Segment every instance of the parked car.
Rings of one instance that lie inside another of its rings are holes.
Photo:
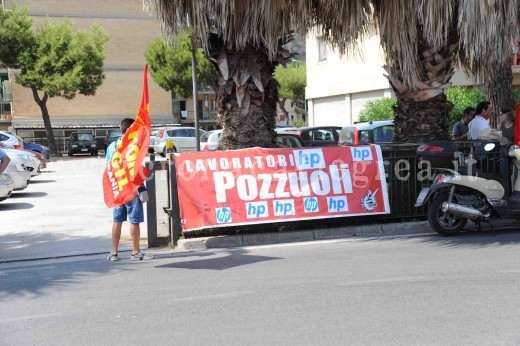
[[[38,157],[39,153],[35,153],[28,150],[20,149],[14,149],[0,142],[0,147],[6,152],[10,159],[20,163],[25,170],[30,173],[30,176],[35,176],[40,174],[42,169],[46,167],[46,160],[42,157]],[[43,159],[45,163],[41,163]]]
[[[289,128],[280,128],[276,129],[277,133],[293,133],[299,135],[305,143],[305,146],[333,146],[338,145],[339,133],[342,127],[336,126],[311,126],[313,127]]]
[[[104,150],[106,151],[108,147],[111,143],[115,141],[122,136],[122,132],[119,130],[111,130],[107,135],[104,140]]]
[[[1,131],[0,132],[0,142],[10,147],[15,149],[19,149],[23,148],[23,140],[18,136],[9,132]]]
[[[383,120],[379,121],[375,121],[361,122],[346,126],[341,129],[339,143],[341,145],[359,145],[368,144],[391,143],[393,142],[394,128],[394,124],[393,120]]]
[[[166,147],[166,142],[170,140],[173,141],[174,149],[173,147],[174,152],[196,151],[196,132],[194,127],[166,127],[158,129],[154,142],[153,148],[155,152],[160,154],[161,156],[165,156],[166,152],[165,145]],[[199,129],[200,135],[204,134],[206,131]]]
[[[276,133],[276,139],[277,147],[282,148],[297,148],[306,146],[304,142],[299,135],[292,133]],[[221,138],[223,130],[221,129],[207,132],[200,137],[201,143],[200,145],[201,151],[217,150],[218,144]]]
[[[1,173],[0,176],[0,201],[2,201],[8,198],[9,198],[15,187],[14,181],[12,179],[7,173]]]
[[[67,140],[67,152],[68,156],[72,156],[75,154],[90,154],[93,156],[98,156],[98,150],[97,141],[91,133],[86,133],[72,132]]]
[[[48,147],[39,144],[23,141],[23,149],[29,150],[33,152],[36,152],[42,155],[47,160],[49,160],[51,155],[50,156],[50,151]]]
[[[220,138],[221,138],[223,130],[219,129],[220,130],[215,130],[209,131],[205,133],[200,136],[200,150],[203,151],[207,151],[216,150],[218,146]]]
[[[23,164],[21,159],[17,158],[13,158],[10,156],[11,161],[10,162],[6,169],[3,173],[7,173],[14,183],[14,191],[24,190],[28,185],[30,181],[31,177],[30,172],[26,170]]]

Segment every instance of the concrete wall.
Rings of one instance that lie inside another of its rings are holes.
[[[142,9],[143,0],[66,0],[23,0],[11,1],[5,1],[8,10],[14,2],[21,6],[27,6],[36,27],[47,22],[60,22],[69,19],[73,24],[74,30],[89,28],[93,23],[101,26],[110,38],[106,45],[105,69],[105,79],[103,85],[96,91],[96,95],[87,97],[79,95],[73,100],[55,98],[48,100],[48,107],[51,117],[72,117],[76,116],[91,117],[94,124],[96,117],[109,117],[120,118],[126,116],[135,116],[141,100],[143,68],[145,64],[144,51],[146,47],[155,37],[160,35],[159,21],[155,17],[147,15]],[[22,118],[41,118],[41,113],[33,98],[30,90],[13,83],[13,104],[14,120]],[[168,115],[172,113],[171,94],[160,88],[149,75],[149,84],[151,116],[158,115]]]

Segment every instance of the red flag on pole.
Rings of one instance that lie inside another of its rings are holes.
[[[113,207],[121,205],[131,200],[136,194],[137,189],[141,186],[150,172],[143,165],[143,163],[148,151],[151,127],[149,113],[149,101],[147,75],[147,65],[145,65],[144,72],[144,79],[141,104],[135,121],[127,130],[119,142],[115,151],[105,169],[103,176],[103,182],[104,198],[105,202],[108,207]]]

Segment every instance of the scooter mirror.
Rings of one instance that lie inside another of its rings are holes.
[[[486,151],[490,151],[494,149],[495,148],[495,144],[493,143],[487,143],[486,145],[485,143],[484,150]]]

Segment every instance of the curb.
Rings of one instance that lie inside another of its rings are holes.
[[[220,248],[228,248],[263,245],[324,240],[358,237],[365,237],[414,234],[425,234],[434,232],[429,226],[427,221],[419,221],[415,222],[409,222],[340,227],[311,230],[291,231],[287,232],[250,234],[207,237],[183,239],[179,240],[176,249],[178,251],[193,251]]]

